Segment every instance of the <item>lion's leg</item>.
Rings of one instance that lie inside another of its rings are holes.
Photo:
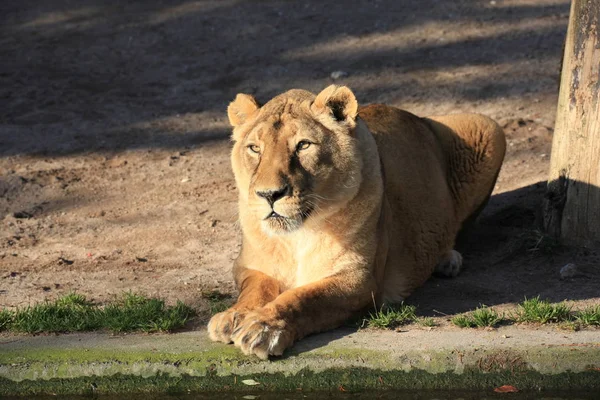
[[[371,300],[376,288],[375,281],[369,272],[365,271],[360,277],[356,273],[340,274],[326,278],[317,282],[283,292],[273,301],[261,308],[247,314],[245,318],[232,333],[231,337],[235,344],[246,354],[254,354],[265,360],[270,355],[280,355],[297,340],[309,334],[334,328],[339,326],[355,312],[366,306]]]
[[[279,284],[275,279],[261,272],[250,269],[241,268],[237,271],[236,278],[240,292],[237,302],[229,309],[213,316],[209,322],[208,327],[209,336],[212,340],[227,343],[232,343],[231,334],[244,319],[246,314],[251,311],[261,307],[273,300],[278,296],[280,291]]]
[[[451,250],[446,253],[438,263],[435,268],[434,273],[449,278],[457,276],[460,272],[462,267],[463,261],[463,257],[457,250]]]

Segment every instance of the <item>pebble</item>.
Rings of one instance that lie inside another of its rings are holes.
[[[350,76],[349,75],[348,72],[340,70],[336,70],[338,71],[333,71],[330,75],[331,78],[335,80]]]
[[[571,278],[575,276],[579,273],[577,266],[573,263],[568,263],[560,269],[560,278],[562,279]]]

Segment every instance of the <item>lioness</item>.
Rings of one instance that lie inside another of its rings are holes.
[[[360,109],[350,88],[331,85],[317,95],[303,90],[291,90],[276,97],[261,107],[251,95],[239,94],[228,108],[228,116],[233,129],[232,165],[239,193],[239,218],[243,235],[242,250],[234,264],[234,278],[240,293],[237,304],[211,318],[207,329],[212,340],[235,344],[245,353],[267,359],[269,355],[280,355],[296,341],[309,334],[337,327],[354,313],[366,307],[375,299],[378,304],[401,302],[429,278],[434,271],[450,276],[456,275],[461,268],[462,256],[453,249],[456,236],[465,222],[479,212],[491,194],[505,153],[505,138],[502,130],[494,121],[481,115],[467,114],[425,118],[385,105],[370,105]]]

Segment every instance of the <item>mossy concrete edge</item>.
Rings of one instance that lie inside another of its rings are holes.
[[[172,335],[134,335],[117,337],[99,334],[65,335],[50,337],[9,337],[0,339],[0,395],[67,394],[157,392],[269,390],[337,390],[341,385],[345,390],[386,389],[485,389],[497,385],[512,384],[523,389],[600,389],[600,346],[598,332],[563,334],[535,334],[511,331],[514,340],[502,340],[512,337],[498,332],[415,332],[409,333],[336,331],[303,340],[283,358],[265,362],[242,354],[232,346],[211,343],[204,332],[190,332]],[[246,378],[261,383],[253,388],[244,384]]]

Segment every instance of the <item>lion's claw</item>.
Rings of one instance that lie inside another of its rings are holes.
[[[208,333],[211,340],[226,343],[232,343],[232,334],[244,319],[245,313],[244,311],[230,309],[214,315],[210,320],[208,326]]]
[[[231,338],[236,346],[240,348],[246,355],[254,354],[262,359],[267,359],[269,355],[278,356],[282,355],[285,349],[292,345],[294,340],[293,335],[287,327],[284,320],[270,319],[262,315],[258,312],[253,312],[248,314],[236,329],[231,333]]]

